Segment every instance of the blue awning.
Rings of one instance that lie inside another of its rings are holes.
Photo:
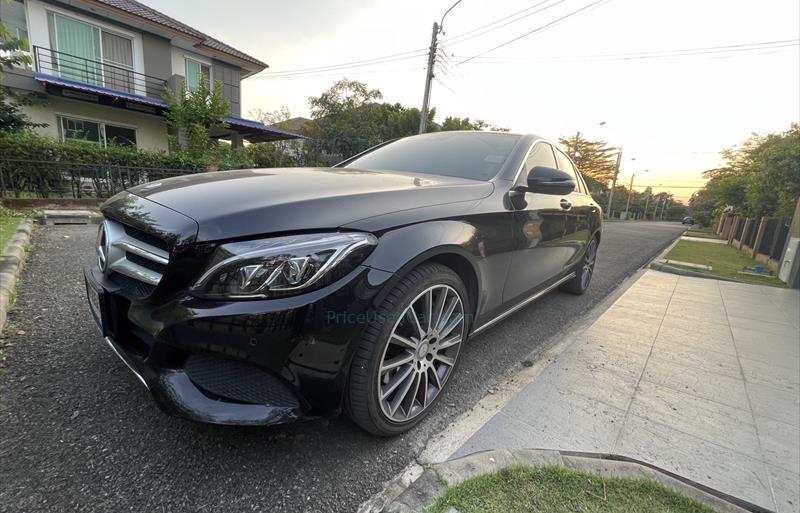
[[[231,129],[242,134],[244,138],[251,142],[263,142],[294,139],[304,139],[304,136],[286,131],[266,125],[258,121],[235,117],[230,117],[225,120]]]
[[[37,72],[34,75],[34,79],[45,84],[74,90],[96,94],[111,98],[119,99],[127,101],[160,108],[166,108],[167,106],[165,101],[161,99],[142,96],[111,89],[96,85],[83,83]]]
[[[167,109],[167,103],[162,99],[142,96],[111,89],[96,85],[83,83],[55,76],[36,72],[33,77],[38,81],[46,85],[88,93],[95,94],[106,99],[107,104],[124,107],[124,102],[130,102],[157,108],[159,113]],[[294,139],[304,139],[304,136],[268,126],[258,121],[235,117],[230,117],[226,119],[229,129],[242,135],[244,139],[253,142],[263,142]],[[123,102],[117,103],[117,99]]]

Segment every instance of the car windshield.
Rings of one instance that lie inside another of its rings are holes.
[[[392,142],[348,163],[345,167],[373,170],[400,171],[440,175],[487,181],[495,177],[521,136],[512,134],[481,132],[442,132],[405,138]]]

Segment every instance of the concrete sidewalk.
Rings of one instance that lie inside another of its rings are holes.
[[[585,332],[452,456],[457,457],[481,450],[503,448],[538,448],[620,454],[641,460],[777,512],[800,512],[800,295],[798,291],[688,277],[648,271]]]

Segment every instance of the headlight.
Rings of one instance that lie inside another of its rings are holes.
[[[374,235],[363,233],[322,233],[290,236],[224,244],[216,249],[208,268],[192,287],[193,295],[210,298],[243,299],[277,297],[289,295],[324,286],[347,274],[362,262],[378,242]]]

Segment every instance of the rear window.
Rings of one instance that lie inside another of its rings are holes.
[[[512,134],[480,132],[443,132],[403,138],[379,148],[349,163],[345,167],[379,171],[383,170],[432,174],[487,181],[495,177],[509,156],[520,136]]]

